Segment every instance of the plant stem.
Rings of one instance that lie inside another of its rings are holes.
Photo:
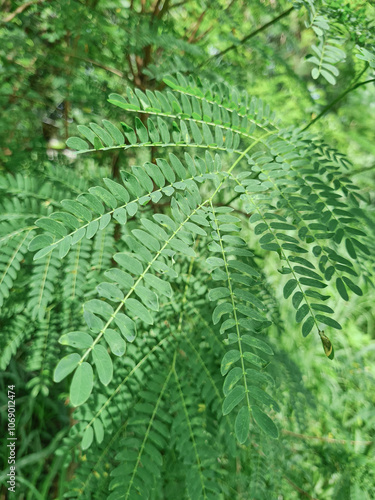
[[[291,7],[267,23],[258,28],[243,38],[237,43],[230,46],[209,58],[200,65],[199,68],[205,65],[215,58],[220,57],[224,55],[230,51],[235,49],[247,42],[250,39],[256,36],[256,35],[286,16],[295,8]]]
[[[306,130],[317,121],[328,111],[338,102],[342,99],[349,93],[359,87],[375,81],[375,79],[371,79],[365,81],[353,84],[351,86],[338,96],[330,103],[311,121],[302,129],[302,132]],[[356,79],[355,82],[360,78],[367,69],[368,65],[366,66]]]

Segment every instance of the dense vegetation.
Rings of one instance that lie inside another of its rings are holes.
[[[8,385],[16,392],[16,494],[8,490],[9,461],[5,443],[1,475],[2,498],[37,499],[309,499],[369,500],[375,497],[374,427],[375,423],[374,290],[373,286],[375,238],[373,109],[375,100],[375,7],[362,0],[237,1],[85,0],[18,2],[5,0],[0,25],[0,320],[0,349],[2,428],[8,431]]]

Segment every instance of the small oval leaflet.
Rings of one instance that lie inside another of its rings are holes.
[[[76,370],[73,377],[70,388],[70,401],[73,406],[77,407],[81,405],[86,402],[90,395],[92,391],[93,385],[93,371],[91,366],[88,362],[83,362]]]

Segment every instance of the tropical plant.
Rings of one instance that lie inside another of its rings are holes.
[[[8,368],[30,405],[19,416],[26,438],[29,415],[42,422],[46,410],[51,416],[46,433],[52,435],[55,415],[63,414],[56,439],[36,451],[36,456],[50,462],[51,470],[40,484],[36,477],[19,476],[35,498],[187,499],[266,498],[292,498],[297,493],[313,498],[300,487],[315,485],[314,493],[326,498],[372,498],[374,490],[372,467],[370,432],[375,413],[371,409],[361,414],[355,442],[362,454],[345,447],[347,468],[328,467],[319,485],[314,473],[324,467],[324,458],[315,458],[312,470],[299,464],[294,453],[308,453],[305,447],[290,448],[289,438],[308,440],[318,401],[338,422],[342,411],[352,421],[363,401],[354,389],[357,385],[367,395],[375,374],[361,367],[371,355],[371,343],[356,357],[348,353],[359,346],[355,336],[349,341],[341,325],[353,304],[367,315],[370,308],[363,293],[372,287],[375,240],[371,201],[352,180],[353,163],[309,128],[339,100],[359,86],[374,80],[357,81],[374,67],[368,38],[358,36],[349,47],[361,67],[353,84],[308,123],[284,124],[263,100],[225,83],[219,74],[205,69],[200,77],[191,77],[191,67],[182,56],[174,59],[176,70],[166,56],[159,66],[151,61],[152,42],[165,54],[179,29],[165,30],[160,2],[153,4],[151,22],[144,2],[129,20],[129,40],[139,28],[140,47],[133,46],[138,74],[130,58],[129,69],[133,76],[121,93],[118,84],[105,105],[90,121],[82,111],[75,114],[74,135],[66,141],[73,167],[60,158],[55,165],[43,158],[38,169],[29,161],[21,173],[9,172],[0,178],[2,201],[0,244],[1,369]],[[372,25],[366,21],[366,8],[343,10],[339,19],[334,2],[299,2],[256,31],[253,35],[304,6],[307,22],[320,41],[314,49],[312,76],[335,84],[343,54],[331,44],[331,34],[350,36],[349,21],[371,36]],[[298,361],[298,349],[305,349],[305,368],[319,373],[316,360],[327,365],[327,389],[338,392],[334,406],[326,396],[321,376],[309,381]],[[201,22],[187,41],[180,41],[178,49],[200,59],[204,68],[209,61],[191,47]],[[317,438],[318,457],[325,457],[327,443],[347,445],[351,439]],[[354,373],[348,402],[337,378],[344,381],[346,361]],[[337,350],[340,355],[336,377],[329,366]],[[295,324],[305,341],[305,348],[296,346]],[[320,418],[323,431],[332,432],[328,418]],[[293,430],[282,429],[289,415]],[[235,46],[214,54],[218,60]],[[57,486],[54,480],[60,468],[64,471]],[[253,34],[234,44],[241,47]],[[353,319],[353,332],[362,330]],[[72,30],[80,30],[76,19]]]

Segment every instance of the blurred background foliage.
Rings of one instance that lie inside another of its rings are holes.
[[[77,172],[83,184],[89,186],[97,179],[144,158],[149,152],[97,153],[97,160],[76,157],[65,145],[66,138],[76,134],[77,125],[109,117],[106,100],[110,92],[123,94],[128,86],[144,89],[162,89],[164,75],[178,71],[214,81],[225,81],[263,99],[287,125],[310,127],[310,131],[324,137],[325,142],[347,155],[352,164],[348,173],[363,190],[370,203],[369,216],[373,224],[375,161],[374,121],[375,102],[374,61],[367,55],[367,61],[356,57],[361,49],[369,50],[375,44],[375,9],[373,3],[361,0],[313,2],[291,2],[280,0],[237,1],[233,0],[79,0],[21,2],[2,0],[0,24],[0,174],[39,175],[41,183],[58,181],[73,191]],[[254,462],[251,492],[230,491],[227,498],[314,499],[362,500],[375,498],[374,430],[375,426],[375,348],[374,311],[375,291],[369,282],[362,297],[353,296],[348,304],[338,298],[335,309],[345,329],[335,336],[335,361],[329,362],[321,350],[311,347],[317,340],[312,337],[303,340],[291,311],[284,311],[272,331],[280,347],[279,356],[289,358],[283,363],[284,377],[278,377],[279,390],[289,394],[280,416],[281,438],[275,445],[256,435],[248,459]],[[25,347],[9,365],[7,374],[2,374],[0,404],[4,406],[6,384],[15,383],[17,387],[18,474],[20,499],[62,498],[74,469],[61,469],[62,457],[54,454],[72,422],[63,401],[52,385],[47,392],[30,391],[27,385],[33,370],[26,362]],[[347,58],[337,64],[339,72],[334,85],[322,77],[313,79],[308,58],[319,34],[319,26],[313,29],[308,8],[315,5],[330,23],[330,32],[345,50]],[[277,260],[272,256],[264,256],[276,282],[280,280]],[[267,462],[268,474],[257,477],[259,461]],[[111,119],[125,119],[120,109],[111,109]],[[42,197],[38,202],[48,206],[52,201]],[[257,481],[264,481],[266,486],[257,488]],[[260,438],[264,456],[258,452]],[[29,195],[20,189],[20,197]],[[368,82],[355,88],[357,82]],[[4,471],[0,478],[4,486]]]

